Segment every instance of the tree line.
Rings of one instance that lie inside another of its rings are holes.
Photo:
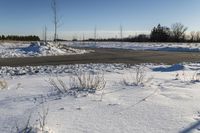
[[[149,35],[143,34],[139,34],[139,35],[132,37],[130,36],[126,38],[115,38],[101,39],[95,39],[89,38],[91,39],[83,40],[87,42],[88,41],[106,42],[150,42],[151,41]],[[73,41],[79,41],[77,39],[75,40],[75,38]]]
[[[172,27],[162,26],[159,24],[152,29],[150,34],[148,35],[144,34],[140,34],[136,36],[131,36],[124,38],[123,35],[123,28],[121,24],[120,27],[120,38],[98,39],[97,36],[97,29],[95,25],[94,34],[94,38],[90,38],[86,40],[83,37],[83,40],[79,40],[82,41],[115,41],[120,42],[118,41],[125,42],[200,42],[200,31],[194,32],[196,31],[193,31],[189,34],[191,35],[186,35],[186,32],[188,28],[183,25],[184,24],[179,23],[175,23],[170,26]],[[57,41],[63,41],[63,40],[58,38],[58,29],[60,26],[60,18],[58,14],[58,7],[57,0],[52,0],[51,6],[53,13],[54,34],[54,40],[55,44]],[[79,41],[77,38],[73,38],[72,41]]]
[[[40,38],[38,36],[32,35],[28,36],[24,36],[10,35],[6,36],[4,35],[0,35],[0,40],[5,41],[3,40],[14,41],[40,41]]]
[[[174,25],[173,23],[171,27],[163,26],[160,24],[159,24],[152,29],[150,34],[149,35],[145,34],[140,34],[136,36],[131,36],[124,38],[118,38],[100,39],[96,39],[96,41],[113,41],[120,42],[118,41],[127,42],[200,42],[200,31],[195,32],[195,31],[190,32],[190,34],[186,34],[186,32],[188,28],[182,24],[180,23],[175,23]],[[95,39],[87,39],[89,40],[84,40],[87,41],[95,41]]]
[[[151,41],[156,42],[182,42],[189,41],[186,36],[187,26],[186,28],[183,24],[179,23],[176,23],[172,25],[171,28],[170,28],[166,26],[161,26],[159,23],[158,26],[153,28],[151,32],[150,37]]]

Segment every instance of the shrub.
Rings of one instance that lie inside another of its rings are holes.
[[[31,115],[29,115],[28,119],[24,125],[24,126],[19,127],[17,124],[16,129],[17,130],[13,133],[54,133],[49,129],[47,127],[47,118],[49,109],[44,107],[44,104],[41,105],[43,105],[42,108],[42,112],[38,112],[38,118],[39,116],[38,120],[35,121],[40,123],[36,124],[37,123],[33,124],[30,123],[31,119]]]
[[[63,80],[62,80],[57,77],[56,79],[49,79],[49,83],[52,87],[54,92],[56,92],[56,94],[64,94],[68,92],[68,89],[66,85]]]
[[[106,82],[104,78],[104,75],[102,74],[97,73],[99,74],[97,74],[85,73],[78,73],[74,76],[71,76],[70,79],[70,85],[69,94],[71,95],[78,96],[80,94],[88,95],[89,94],[93,94],[97,92],[95,91],[100,91],[104,89],[106,84]]]
[[[198,71],[196,71],[193,75],[191,82],[200,82],[200,72]]]
[[[123,79],[123,83],[128,86],[134,86],[132,85],[136,86],[143,85],[144,83],[145,78],[146,74],[145,67],[140,65],[136,66],[135,65],[134,73],[130,72],[130,74],[125,76],[127,77]]]
[[[39,118],[37,121],[39,122],[39,129],[38,130],[42,133],[49,133],[46,124],[47,126],[47,117],[49,112],[49,108],[45,108],[43,103],[42,106],[43,104],[42,108],[42,112],[38,112]]]
[[[58,78],[54,79],[50,79],[49,82],[52,87],[54,92],[58,95],[65,95],[63,94],[71,95],[76,97],[80,95],[86,96],[89,94],[93,94],[97,92],[95,91],[100,91],[104,89],[106,84],[106,82],[103,74],[83,73],[76,73],[76,74],[70,77],[69,80],[69,86],[67,86],[65,82],[62,80]]]

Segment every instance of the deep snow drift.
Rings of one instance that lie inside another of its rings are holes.
[[[82,50],[68,47],[60,45],[56,45],[52,43],[48,43],[46,44],[38,42],[34,42],[34,43],[27,44],[17,43],[1,43],[0,46],[0,58],[4,58],[19,57],[30,57],[47,56],[65,55],[67,55],[84,54],[90,52],[92,51],[90,51]]]
[[[199,78],[200,64],[182,64],[170,66],[162,65],[153,65],[149,64],[144,67],[145,76],[143,84],[138,86],[131,85],[127,86],[122,82],[126,78],[133,80],[131,74],[135,75],[135,66],[120,64],[86,64],[86,65],[52,66],[28,67],[20,67],[16,68],[6,67],[1,67],[0,75],[1,75],[0,81],[7,81],[7,88],[0,91],[0,129],[1,133],[7,133],[12,131],[16,131],[15,126],[24,127],[31,113],[30,124],[37,126],[38,112],[41,113],[44,107],[49,109],[46,121],[46,127],[55,133],[126,133],[177,133],[192,128],[192,132],[200,132],[200,85]],[[50,78],[54,79],[58,78],[65,82],[66,86],[70,87],[70,77],[77,72],[103,73],[106,81],[106,85],[104,91],[100,91],[94,94],[90,94],[85,97],[61,96],[51,95],[51,86],[48,82]],[[100,102],[101,96],[103,96],[101,101]],[[169,71],[162,71],[164,70],[171,70]]]

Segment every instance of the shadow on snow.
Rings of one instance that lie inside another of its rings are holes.
[[[173,65],[169,67],[161,67],[153,68],[152,70],[156,72],[170,72],[182,70],[184,69],[184,66],[180,64],[177,64]]]
[[[200,121],[197,121],[197,122],[193,124],[181,131],[178,133],[190,133],[194,131],[192,130],[199,130],[200,132]]]

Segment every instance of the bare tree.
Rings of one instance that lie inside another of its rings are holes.
[[[84,43],[85,38],[85,34],[83,33],[82,40]]]
[[[73,37],[72,41],[74,42],[78,41],[78,36],[75,34]]]
[[[196,35],[195,31],[191,31],[190,33],[191,39],[191,41],[195,41],[196,37],[194,36]]]
[[[185,39],[185,32],[186,32],[188,28],[183,25],[184,24],[179,23],[175,23],[174,25],[173,23],[171,27],[174,38],[176,41],[180,41],[184,39]]]
[[[197,31],[196,34],[196,41],[199,42],[200,40],[200,31]]]
[[[45,45],[47,42],[47,27],[45,26],[43,30],[43,38]]]
[[[58,17],[58,13],[57,0],[52,0],[52,4],[51,5],[53,13],[53,17],[54,29],[54,41],[56,44],[58,37],[57,31],[60,23],[60,18]]]

